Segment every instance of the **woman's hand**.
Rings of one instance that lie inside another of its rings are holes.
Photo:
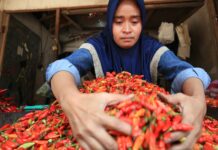
[[[95,150],[108,149],[115,150],[117,149],[117,145],[113,138],[107,133],[106,129],[113,129],[121,132],[127,134],[131,134],[131,126],[128,124],[114,117],[108,115],[104,112],[105,106],[113,104],[132,98],[134,95],[125,96],[127,95],[111,94],[106,93],[84,94],[80,93],[76,86],[74,77],[68,72],[64,71],[60,71],[53,76],[51,80],[51,84],[52,90],[55,96],[59,100],[63,110],[68,118],[70,124],[74,135],[79,143],[84,149],[88,150],[92,149]]]
[[[202,97],[198,97],[190,96],[180,93],[173,95],[167,95],[160,93],[158,93],[158,96],[163,100],[169,103],[173,104],[178,105],[182,113],[183,117],[182,123],[188,124],[193,126],[194,127],[192,131],[188,132],[176,132],[172,133],[171,137],[172,138],[168,141],[165,142],[172,143],[180,140],[184,137],[186,137],[186,140],[182,143],[178,145],[172,146],[171,149],[176,150],[183,150],[192,149],[195,143],[198,139],[201,133],[202,126],[202,122],[204,117],[206,113],[206,103],[202,103],[202,101],[206,101],[204,99],[206,98]]]
[[[127,95],[111,94],[106,93],[84,94],[80,93],[76,95],[74,94],[66,94],[60,102],[63,109],[69,120],[69,122],[73,131],[73,134],[76,138],[79,143],[84,149],[89,150],[100,150],[105,149],[109,150],[114,150],[118,149],[116,141],[107,133],[106,129],[113,129],[121,132],[128,135],[131,134],[131,126],[128,124],[114,117],[108,115],[104,112],[105,106],[113,104],[132,98],[134,95],[125,96]]]

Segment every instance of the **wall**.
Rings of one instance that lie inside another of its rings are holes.
[[[210,0],[206,0],[205,5],[198,11],[187,20],[187,22],[189,26],[190,33],[192,40],[191,53],[191,57],[189,61],[194,65],[197,66],[202,67],[209,73],[213,80],[218,78],[218,49],[215,32],[215,27],[213,24],[213,20],[210,20],[211,18],[213,19],[213,16],[208,16],[211,15],[209,4],[209,2],[213,2]]]
[[[53,61],[56,57],[56,51],[53,51],[52,48],[55,44],[52,38],[52,37],[46,29],[42,26],[38,20],[34,18],[31,14],[25,13],[27,14],[13,14],[12,16],[14,17],[27,27],[33,32],[37,35],[38,35],[41,41],[41,44],[37,46],[39,47],[37,54],[38,53],[37,67],[31,69],[36,69],[36,72],[35,79],[33,79],[35,82],[33,91],[34,91],[33,95],[33,99],[29,100],[26,100],[29,102],[27,103],[38,104],[46,102],[44,97],[37,96],[35,93],[40,86],[45,82],[45,70],[48,64]]]

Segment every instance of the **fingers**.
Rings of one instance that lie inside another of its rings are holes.
[[[107,105],[113,105],[126,100],[132,99],[134,96],[134,94],[127,95],[117,94],[109,94],[106,96],[108,96],[106,100]]]
[[[165,141],[167,143],[172,143],[178,141],[187,136],[188,133],[182,132],[173,132],[172,134],[171,132],[170,138]]]
[[[93,136],[95,136],[96,139],[103,145],[105,149],[110,150],[117,150],[118,148],[116,141],[106,132],[106,130],[101,127],[99,127],[97,132],[95,132]]]
[[[94,128],[99,130],[96,133],[96,130],[90,130],[86,132],[86,136],[85,134],[81,135],[80,134],[76,136],[78,141],[84,149],[93,150],[91,149],[101,150],[105,150],[103,149],[110,150],[116,150],[118,149],[117,144],[114,139],[110,136],[102,126],[98,126],[100,127],[96,127]]]
[[[160,99],[168,103],[176,105],[177,104],[179,104],[179,100],[177,98],[173,98],[176,96],[174,95],[167,95],[163,93],[158,92],[157,94]]]
[[[173,146],[172,145],[171,150],[179,150],[188,149],[192,149],[192,148],[199,137],[201,132],[201,126],[200,124],[196,124],[194,128],[191,132],[186,132],[189,133],[185,140],[185,141],[178,145]],[[186,136],[185,134],[184,137]],[[180,136],[179,134],[178,136]]]
[[[96,124],[96,123],[89,120],[90,121],[86,121],[86,124],[82,123],[86,126],[80,128],[76,127],[76,125],[73,126],[74,122],[69,117],[69,122],[73,131],[77,131],[73,133],[75,134],[74,135],[81,146],[86,150],[93,150],[91,149],[102,150],[106,149],[108,150],[113,149],[111,150],[116,150],[118,149],[116,141],[110,136],[101,124]]]
[[[120,120],[120,119],[106,115],[107,114],[104,114],[101,119],[102,121],[102,125],[106,127],[107,128],[113,129],[122,133],[127,134],[125,135],[130,135],[131,133],[131,126],[127,123],[123,121]]]
[[[94,149],[99,150],[105,150],[103,149],[110,150],[117,150],[118,148],[116,141],[110,136],[102,126],[97,127],[97,126],[94,128],[98,129],[96,133],[96,130],[90,130],[87,136],[82,137],[86,143],[84,141],[83,145],[89,147],[94,150]],[[87,145],[84,144],[88,143],[87,144]]]
[[[77,140],[81,147],[85,150],[91,150],[91,148],[81,139],[77,139]]]
[[[105,132],[101,131],[104,130],[103,127],[98,127],[98,128],[91,125],[92,127],[86,129],[82,128],[77,129],[79,130],[74,130],[72,131],[77,131],[74,135],[81,146],[86,150],[94,150],[94,149],[98,150],[102,150],[110,148],[109,146],[113,146],[115,149],[116,150],[116,143],[114,143],[113,139]],[[98,132],[96,132],[96,129],[98,129]],[[93,130],[89,129],[92,128]]]
[[[199,136],[198,132],[194,131],[195,132],[191,132],[187,137],[185,141],[186,142],[181,143],[183,144],[176,145],[170,148],[172,150],[181,150],[185,149],[189,150],[190,149],[191,150],[197,140]]]
[[[90,146],[87,144],[88,143],[81,138],[83,137],[78,137],[74,132],[74,135],[76,138],[80,146],[85,150],[91,150]],[[73,127],[73,123],[71,118],[69,118],[69,123],[73,131],[75,131]]]
[[[89,146],[89,149],[94,150],[104,150],[105,149],[102,144],[93,137],[89,135],[90,136],[84,136],[83,138],[85,142],[84,141],[83,145],[86,141],[87,145],[85,146]]]

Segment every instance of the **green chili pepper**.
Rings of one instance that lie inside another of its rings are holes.
[[[22,144],[19,148],[22,148],[27,149],[35,145],[35,143],[33,142],[30,142]]]

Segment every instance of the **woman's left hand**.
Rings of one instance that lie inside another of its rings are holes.
[[[171,134],[171,138],[167,141],[165,142],[170,143],[172,143],[176,141],[178,141],[185,137],[186,139],[185,141],[180,144],[176,145],[174,145],[170,148],[173,150],[177,150],[192,149],[194,145],[200,136],[201,135],[202,123],[203,120],[206,113],[206,108],[205,97],[198,97],[190,96],[180,93],[172,95],[166,95],[162,93],[158,93],[158,96],[163,100],[169,103],[179,106],[183,117],[182,123],[191,125],[193,126],[193,130],[189,132],[175,132]]]

